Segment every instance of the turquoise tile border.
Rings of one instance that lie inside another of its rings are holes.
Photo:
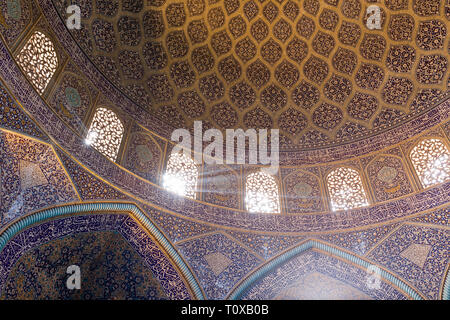
[[[361,267],[366,268],[372,264],[356,256],[314,240],[310,240],[290,250],[270,261],[251,275],[230,293],[227,299],[234,300],[239,300],[261,279],[272,271],[297,255],[313,248],[319,249],[352,262]],[[411,297],[416,300],[423,300],[423,297],[419,294],[409,285],[407,283],[382,269],[380,269],[382,278],[392,283],[402,290]],[[450,288],[447,285],[447,295]],[[446,284],[450,286],[449,282]]]
[[[2,251],[8,242],[23,229],[51,218],[58,217],[70,214],[85,213],[114,212],[120,212],[129,213],[141,223],[158,242],[164,249],[180,270],[187,281],[196,298],[203,301],[205,298],[199,285],[193,274],[177,251],[170,242],[159,230],[153,223],[138,207],[133,204],[127,203],[81,203],[47,209],[27,216],[9,226],[0,236],[0,251]]]
[[[450,300],[450,269],[447,273],[445,281],[443,288],[442,296],[442,300]]]

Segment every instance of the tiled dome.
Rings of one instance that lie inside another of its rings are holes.
[[[411,119],[443,99],[448,87],[448,55],[446,17],[440,14],[435,1],[384,1],[378,4],[381,9],[381,30],[372,30],[367,27],[369,1],[353,0],[332,1],[254,0],[246,1],[226,0],[222,1],[200,0],[178,1],[161,0],[143,1],[96,0],[81,2],[83,30],[72,30],[73,37],[102,73],[124,93],[147,111],[171,126],[192,127],[193,120],[204,120],[218,129],[260,127],[280,128],[282,137],[282,148],[286,150],[312,149],[336,145],[370,136]],[[64,1],[55,1],[63,17]],[[424,91],[434,92],[421,100]],[[268,119],[261,123],[256,117]]]

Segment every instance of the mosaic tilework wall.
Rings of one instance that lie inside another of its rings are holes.
[[[210,292],[211,283],[225,285],[221,280],[226,275],[230,279],[236,260],[232,258],[243,254],[238,250],[223,250],[223,244],[232,241],[239,244],[247,254],[252,254],[264,262],[256,264],[260,267],[288,249],[295,247],[309,238],[317,238],[366,258],[374,265],[386,268],[397,277],[404,280],[427,299],[441,299],[441,290],[448,265],[450,260],[448,255],[449,239],[448,221],[449,211],[448,205],[445,209],[439,209],[402,223],[386,224],[357,231],[297,236],[267,235],[225,230],[231,239],[216,234],[196,236],[180,241],[178,245],[189,262],[195,255],[194,269],[197,270],[200,281],[206,280],[206,291]],[[346,262],[323,253],[318,254],[307,251],[293,258],[252,285],[250,291],[244,297],[251,299],[297,298],[322,299],[404,299],[408,297],[389,284],[383,283],[380,289],[374,290],[367,285],[368,273],[364,268],[357,268]],[[215,243],[207,252],[203,243],[206,241]],[[208,293],[209,298],[215,298],[217,294]],[[302,286],[309,286],[310,290],[301,290]],[[192,252],[186,252],[186,248],[191,248]],[[218,275],[214,270],[222,270]],[[217,244],[219,237],[223,240]],[[212,240],[213,235],[216,239]]]
[[[250,271],[261,262],[256,256],[223,234],[213,234],[179,244],[180,252],[185,256],[187,261],[194,269],[206,294],[209,299],[224,299],[226,295],[237,282]]]
[[[228,230],[225,232],[245,246],[256,255],[262,259],[267,260],[277,255],[287,249],[299,243],[305,239],[305,236],[287,236],[277,235],[257,234]]]
[[[0,226],[20,216],[38,209],[56,204],[77,201],[78,197],[69,177],[60,163],[52,147],[31,139],[4,131],[0,131],[0,160],[1,166],[0,177],[2,193],[0,212]]]
[[[240,167],[231,168],[224,165],[210,165],[204,164],[201,171],[202,178],[199,190],[202,194],[202,200],[206,202],[236,209],[242,209],[242,188],[242,184],[239,172]]]
[[[380,290],[371,290],[366,286],[367,276],[366,272],[332,257],[313,251],[309,251],[294,258],[262,279],[242,298],[247,299],[333,299],[350,300],[354,299],[359,300],[379,299],[400,300],[406,299],[405,295],[382,281]]]
[[[24,133],[32,137],[38,138],[42,140],[47,140],[46,136],[30,118],[24,114],[23,110],[13,101],[13,99],[3,86],[0,86],[0,109],[1,115],[0,119],[2,128],[8,129]]]
[[[0,253],[0,287],[2,298],[16,298],[43,299],[47,297],[62,299],[109,299],[113,298],[122,299],[126,298],[141,299],[186,299],[191,297],[185,284],[170,261],[148,234],[130,216],[113,214],[75,216],[48,221],[31,227],[15,236]],[[85,280],[89,286],[77,294],[68,292],[63,278],[67,279],[66,269],[73,263],[83,267]]]
[[[0,7],[0,12],[2,12],[0,20],[0,30],[3,36],[9,45],[13,46],[20,36],[23,31],[32,23],[36,22],[40,16],[40,12],[35,2],[34,1],[20,0],[14,0],[12,1],[3,1]]]
[[[163,299],[167,298],[160,284],[154,277],[141,258],[119,234],[111,232],[95,232],[68,236],[31,249],[16,262],[3,288],[1,299],[31,299],[35,300],[46,299],[74,299],[78,300],[101,299],[127,299],[142,300]],[[82,271],[82,286],[80,290],[69,290],[66,286],[67,275],[65,270],[72,265],[78,265]]]
[[[318,237],[327,242],[349,250],[359,255],[364,255],[371,249],[381,240],[388,234],[392,232],[399,225],[394,223],[395,224],[386,224],[382,226],[363,230],[364,231],[356,231],[344,233],[322,235]]]
[[[389,156],[380,156],[372,162],[366,168],[370,183],[374,191],[376,201],[382,201],[392,199],[409,193],[413,191],[403,164],[401,158]]]
[[[161,175],[161,167],[163,158],[163,154],[166,143],[161,139],[142,129],[142,128],[135,125],[132,129],[132,133],[128,139],[128,144],[126,152],[126,158],[124,161],[124,166],[131,171],[151,182],[158,183]]]
[[[421,292],[431,299],[437,299],[442,280],[449,262],[450,231],[447,229],[435,229],[422,226],[411,226],[407,225],[400,228],[391,236],[384,241],[374,250],[368,256],[368,257],[400,275],[405,279],[416,286]]]
[[[325,209],[321,193],[322,188],[318,177],[310,173],[299,171],[294,171],[296,172],[288,173],[284,179],[283,183],[284,191],[284,197],[286,204],[286,211],[290,213],[311,212],[323,212]]]
[[[172,241],[179,242],[178,247],[197,275],[209,299],[224,298],[232,286],[244,275],[266,260],[288,248],[297,244],[303,240],[305,236],[260,235],[226,230],[228,237],[222,234],[205,235],[216,229],[175,217],[144,205],[145,210],[163,229]],[[428,237],[427,244],[423,250],[421,244],[413,242],[404,245],[404,250],[388,247],[393,252],[387,258],[380,254],[375,254],[376,250],[371,250],[374,246],[378,246],[388,234],[394,234],[395,239],[399,224],[386,224],[385,226],[368,229],[361,231],[338,233],[320,236],[320,238],[351,250],[360,255],[365,255],[370,249],[371,253],[369,257],[376,261],[384,261],[388,268],[392,269],[388,264],[399,259],[405,264],[405,268],[415,267],[418,277],[411,280],[427,289],[433,291],[427,296],[432,299],[438,298],[439,287],[448,258],[445,248],[449,246],[448,237],[436,239]],[[337,288],[341,288],[340,293],[345,292],[346,296],[325,296],[323,292],[329,292],[328,288],[323,291],[316,291],[313,296],[306,296],[291,286],[285,288],[272,298],[362,298],[401,298],[401,296],[382,296],[380,292],[375,296],[371,296],[358,291],[358,286],[349,287],[348,282],[343,284],[340,278],[331,281],[322,269],[315,269],[309,273],[289,283],[306,285],[312,281],[332,283]],[[109,199],[114,200],[122,197],[119,192],[87,173],[61,152],[58,152],[65,166],[76,182],[79,190],[86,190],[81,192],[83,199]],[[448,225],[448,210],[441,210],[419,216],[413,220],[428,224]],[[434,284],[432,288],[425,285],[430,278]],[[396,272],[402,277],[410,273],[405,273],[400,269]],[[243,265],[241,261],[254,261],[249,265]],[[224,287],[223,278],[231,282]],[[402,232],[401,238],[410,233]],[[435,254],[427,256],[427,252],[435,252]],[[387,249],[378,249],[385,253]],[[414,258],[420,253],[422,257]],[[230,278],[231,273],[236,276]],[[89,177],[88,181],[83,176]],[[123,199],[129,199],[126,195]],[[393,243],[399,242],[393,239]],[[353,277],[350,281],[356,281]],[[432,232],[441,232],[437,230]]]
[[[63,120],[75,130],[82,133],[86,133],[85,122],[85,118],[90,108],[94,103],[98,93],[84,78],[79,76],[79,72],[70,61],[65,67],[61,75],[57,85],[54,89],[52,95],[49,99],[49,105],[57,114]]]
[[[130,198],[114,189],[105,182],[98,179],[84,169],[62,151],[58,149],[58,154],[68,173],[72,176],[73,182],[80,195],[82,200],[129,200]]]

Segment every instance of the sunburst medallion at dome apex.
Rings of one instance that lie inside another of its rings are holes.
[[[70,30],[80,46],[104,75],[134,101],[153,114],[174,126],[192,127],[193,120],[202,120],[221,129],[230,128],[280,128],[282,149],[314,148],[334,145],[368,136],[410,119],[415,115],[434,106],[448,95],[449,80],[448,57],[450,46],[447,36],[450,4],[443,0],[300,0],[222,0],[121,0],[78,0],[82,14],[82,30]],[[382,30],[369,30],[366,26],[366,7],[375,3],[382,9]],[[53,0],[61,15],[65,16],[66,0]]]

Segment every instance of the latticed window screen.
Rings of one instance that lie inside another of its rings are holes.
[[[32,35],[20,52],[17,57],[17,61],[25,73],[28,78],[33,84],[39,93],[42,94],[50,81],[56,70],[58,65],[58,58],[52,41],[44,34],[42,32],[36,31]]]
[[[264,172],[250,173],[246,179],[246,195],[245,199],[248,212],[263,213],[280,213],[279,192],[277,183],[274,177]]]
[[[95,112],[86,140],[87,144],[91,145],[113,161],[116,161],[119,150],[124,133],[124,128],[122,122],[114,112],[106,108],[100,107]]]
[[[166,171],[163,178],[163,184],[164,188],[171,192],[175,193],[179,195],[188,197],[195,198],[198,175],[198,169],[192,158],[182,153],[172,153],[169,158],[166,168]]]
[[[410,157],[414,167],[424,187],[428,187],[445,181],[450,178],[450,154],[448,149],[442,141],[438,139],[428,139],[421,142],[413,148],[410,154]]]
[[[327,179],[327,183],[330,196],[331,206],[333,211],[346,210],[368,205],[368,201],[364,189],[360,175],[356,170],[344,167],[340,167],[329,173]]]

